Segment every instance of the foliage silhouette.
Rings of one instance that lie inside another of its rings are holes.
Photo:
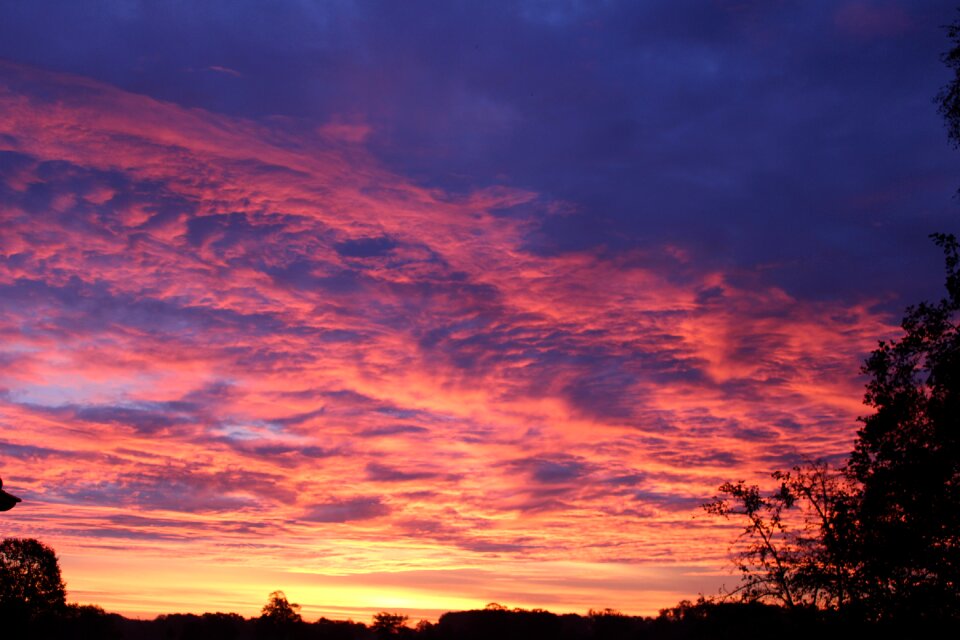
[[[408,631],[406,624],[408,620],[408,616],[396,613],[382,612],[378,612],[373,617],[373,621],[372,628],[379,637],[387,637],[398,636],[404,631]]]
[[[953,73],[952,81],[940,90],[935,98],[939,113],[943,116],[948,133],[948,138],[955,147],[960,147],[960,20],[947,27],[948,36],[954,46],[947,52],[942,55],[941,59],[944,63]]]
[[[822,637],[838,637],[836,619],[822,616],[816,609],[707,603],[703,601],[693,604],[686,602],[663,612],[657,620],[625,615],[613,609],[592,610],[585,616],[574,614],[559,615],[540,609],[527,610],[492,604],[484,610],[445,613],[435,625],[423,619],[413,628],[406,627],[406,615],[382,612],[376,615],[371,626],[349,621],[333,621],[322,618],[311,624],[301,621],[297,605],[289,603],[282,591],[272,592],[261,616],[247,619],[233,613],[178,614],[162,615],[153,620],[131,620],[90,605],[66,605],[21,623],[0,615],[0,638],[48,640],[373,640],[378,637],[395,637],[422,640],[526,640],[533,638],[552,638],[556,640],[647,640],[691,638],[722,638],[740,636],[744,630],[760,625],[781,639],[806,638],[815,633]]]
[[[199,615],[189,614],[172,614],[158,616],[151,626],[156,635],[166,638],[177,638],[181,640],[237,640],[243,637],[249,637],[243,633],[247,621],[238,614],[217,612]],[[135,637],[146,638],[152,635],[142,628],[135,634]]]
[[[880,616],[903,610],[935,617],[960,617],[960,415],[960,333],[957,326],[960,307],[960,246],[953,235],[934,234],[933,238],[945,253],[947,296],[937,303],[923,303],[909,308],[901,324],[904,334],[900,339],[880,343],[861,370],[870,376],[864,401],[876,411],[860,420],[863,424],[848,465],[849,474],[859,483],[858,507],[859,543],[867,604]]]
[[[561,631],[562,622],[559,616],[548,612],[498,609],[484,609],[486,610],[447,613],[441,616],[438,623],[439,636],[443,638],[456,638],[464,640],[484,640],[495,637],[499,640],[518,640],[530,638],[557,638],[562,636]]]
[[[933,234],[932,238],[945,254],[947,296],[937,303],[923,303],[908,308],[901,325],[904,332],[898,339],[879,343],[861,369],[870,376],[863,401],[876,412],[863,418],[854,449],[844,469],[838,473],[817,462],[795,467],[792,473],[773,473],[780,487],[764,495],[757,486],[740,482],[721,485],[721,496],[704,506],[708,512],[725,517],[738,516],[747,520],[736,559],[743,581],[733,593],[746,601],[775,602],[790,607],[805,606],[852,611],[873,620],[960,618],[960,349],[958,318],[960,314],[960,245],[953,235]]]
[[[794,468],[794,475],[774,473],[781,486],[768,496],[742,482],[721,485],[721,496],[703,507],[720,516],[740,515],[748,521],[741,538],[747,543],[735,556],[744,580],[735,592],[748,601],[777,601],[789,607],[802,605],[852,610],[872,620],[960,620],[960,329],[960,244],[953,234],[934,233],[931,238],[944,251],[947,295],[938,302],[908,307],[901,323],[903,336],[889,342],[881,341],[860,370],[869,377],[863,402],[875,412],[862,418],[855,445],[841,476],[818,464]],[[952,145],[960,148],[960,24],[960,20],[946,28],[953,47],[941,57],[954,77],[935,97]],[[791,511],[799,511],[800,530],[785,517]]]
[[[830,469],[824,462],[811,462],[787,472],[775,472],[771,475],[778,483],[778,488],[765,495],[757,485],[748,485],[742,481],[726,483],[719,488],[721,495],[703,506],[707,512],[726,518],[733,516],[742,517],[747,522],[739,540],[743,545],[734,558],[742,578],[741,585],[729,593],[749,602],[773,602],[787,607],[808,606],[829,609],[842,609],[857,597],[855,573],[851,559],[851,530],[848,524],[852,506],[852,488],[845,475]]]
[[[288,601],[283,591],[272,591],[269,597],[267,604],[262,608],[261,615],[261,619],[265,619],[275,624],[284,625],[294,624],[302,622],[302,618],[299,612],[300,605]]]
[[[271,593],[267,603],[262,609],[261,615],[258,621],[258,630],[257,637],[265,640],[270,639],[286,640],[301,637],[305,626],[299,613],[300,605],[289,602],[283,592],[278,590]]]
[[[65,607],[65,586],[62,580],[58,559],[53,549],[34,539],[24,538],[8,538],[0,542],[0,608],[4,616],[35,617],[41,615],[57,614],[62,613]]]

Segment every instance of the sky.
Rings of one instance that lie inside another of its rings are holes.
[[[725,480],[769,481],[769,473],[815,457],[842,464],[864,414],[859,366],[879,339],[894,336],[905,305],[942,295],[942,257],[927,235],[957,229],[957,161],[932,98],[951,77],[939,57],[950,45],[943,27],[960,16],[952,3],[936,0],[377,2],[70,2],[0,0],[0,472],[6,489],[25,501],[0,519],[0,535],[38,538],[57,550],[70,599],[140,618],[175,612],[231,611],[254,616],[276,588],[303,606],[303,616],[362,620],[383,609],[423,618],[488,604],[579,613],[609,607],[640,615],[737,584],[729,556],[738,528],[701,510]]]

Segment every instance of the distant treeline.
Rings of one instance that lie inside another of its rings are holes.
[[[933,637],[910,620],[931,618],[898,616],[895,629],[889,618],[875,623],[851,611],[800,605],[789,607],[753,602],[735,602],[710,600],[684,601],[654,617],[629,616],[612,609],[592,610],[585,615],[552,613],[541,609],[511,609],[493,602],[481,610],[444,613],[436,623],[424,620],[412,625],[405,614],[377,612],[369,625],[360,622],[327,620],[303,621],[298,604],[290,602],[282,591],[273,591],[257,617],[245,618],[235,613],[179,614],[162,615],[153,620],[131,620],[92,605],[69,604],[55,551],[36,539],[8,538],[0,541],[0,640],[412,640],[595,640],[692,639],[696,638],[752,640],[754,636],[802,640],[848,637]]]
[[[627,616],[611,610],[591,611],[587,615],[567,614],[560,615],[543,610],[508,609],[496,606],[485,609],[445,613],[436,624],[424,621],[408,627],[403,616],[378,613],[397,624],[379,624],[376,618],[371,625],[350,621],[318,620],[312,623],[295,619],[279,623],[268,616],[245,618],[235,613],[180,614],[162,615],[153,620],[131,620],[117,614],[105,613],[100,607],[71,605],[59,613],[30,619],[0,614],[0,637],[7,639],[110,640],[379,640],[386,638],[436,640],[581,640],[731,639],[749,640],[755,637],[770,637],[778,640],[874,637],[937,637],[932,631],[912,626],[902,628],[845,620],[835,613],[811,608],[791,609],[757,603],[684,602],[653,617]]]

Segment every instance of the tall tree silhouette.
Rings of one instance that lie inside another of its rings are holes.
[[[960,147],[960,20],[947,27],[948,35],[954,46],[947,52],[942,55],[941,59],[954,74],[952,81],[943,87],[937,95],[935,99],[938,105],[939,113],[943,116],[948,132],[948,137],[955,147]]]
[[[947,295],[937,303],[923,303],[909,308],[901,324],[904,334],[896,340],[880,342],[861,370],[870,376],[864,402],[876,410],[864,418],[848,467],[849,473],[861,486],[858,505],[859,545],[869,600],[878,611],[902,609],[934,616],[960,616],[960,333],[957,326],[960,309],[960,246],[953,235],[933,234],[933,238],[945,253]]]
[[[960,244],[953,234],[935,233],[930,236],[945,254],[946,296],[936,303],[924,302],[908,308],[901,324],[903,335],[891,341],[881,341],[860,370],[869,377],[863,402],[875,412],[860,419],[862,426],[844,471],[845,482],[836,479],[824,485],[819,502],[831,508],[824,512],[784,474],[773,474],[780,482],[779,489],[768,495],[742,482],[721,485],[721,495],[704,508],[721,516],[742,515],[748,523],[742,536],[750,542],[736,557],[744,579],[738,591],[745,599],[778,601],[788,606],[802,603],[823,606],[854,604],[871,619],[960,618]],[[953,46],[941,59],[953,72],[953,78],[935,97],[953,146],[960,148],[960,20],[947,28]],[[801,504],[807,505],[805,522],[810,523],[811,505],[819,519],[810,538],[788,528],[784,515]],[[812,469],[795,468],[801,481]],[[825,601],[817,599],[823,589],[829,595]]]
[[[960,618],[960,326],[960,244],[953,235],[933,234],[932,238],[945,254],[947,296],[936,303],[923,303],[908,308],[902,322],[903,336],[879,343],[860,370],[869,376],[863,401],[876,411],[862,418],[854,448],[842,473],[832,472],[820,463],[798,466],[790,473],[774,472],[778,487],[765,495],[759,487],[742,482],[722,484],[719,497],[704,506],[708,512],[746,521],[736,562],[742,573],[742,584],[732,592],[749,601],[775,602],[790,607],[805,605],[837,609],[852,608],[872,619]]]

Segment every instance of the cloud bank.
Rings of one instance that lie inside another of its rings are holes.
[[[299,585],[308,611],[344,613],[329,586],[347,578],[373,611],[389,604],[381,593],[394,571],[408,575],[402,607],[422,611],[494,601],[569,609],[603,605],[648,612],[693,591],[717,587],[730,532],[696,514],[724,479],[752,479],[804,457],[846,453],[862,410],[856,370],[863,353],[892,328],[868,297],[848,302],[802,300],[744,270],[712,268],[678,245],[611,252],[601,247],[545,254],[530,243],[543,221],[563,215],[564,203],[530,190],[498,185],[464,192],[420,185],[385,167],[363,144],[369,131],[320,129],[310,136],[280,120],[268,123],[173,104],[83,78],[3,62],[0,66],[0,301],[0,447],[5,478],[26,501],[6,533],[42,537],[62,552],[68,582],[82,597],[134,611],[118,575],[121,559],[135,557],[155,586],[140,596],[146,611],[161,612],[179,586],[163,569],[163,558],[180,557],[213,572],[239,571],[248,591]],[[583,583],[583,575],[619,575],[603,585]],[[418,583],[423,570],[448,576]],[[448,600],[451,580],[463,600]]]

